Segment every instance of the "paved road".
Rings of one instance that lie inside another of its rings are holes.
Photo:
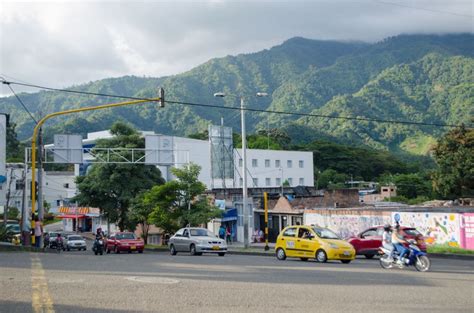
[[[270,257],[228,255],[224,257],[206,256],[192,257],[181,253],[174,257],[164,253],[127,254],[94,256],[90,250],[85,252],[45,253],[0,253],[0,312],[220,312],[399,312],[471,312],[474,307],[474,262],[465,260],[432,259],[432,272],[419,273],[412,269],[398,270],[382,270],[376,260],[358,259],[349,265],[333,262],[325,264],[295,260],[279,261]]]

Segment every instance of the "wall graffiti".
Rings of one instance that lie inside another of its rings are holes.
[[[399,220],[399,223],[403,226],[414,227],[424,235],[427,244],[447,244],[453,247],[461,247],[460,214],[448,213],[411,212],[392,212],[393,223]]]
[[[391,221],[391,215],[349,215],[331,214],[305,213],[305,219],[304,223],[307,225],[313,224],[329,228],[338,234],[342,238],[348,238],[356,235],[368,228],[379,225],[383,225]]]

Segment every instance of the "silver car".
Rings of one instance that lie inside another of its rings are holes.
[[[87,249],[86,247],[86,243],[85,239],[81,236],[77,235],[68,235],[66,239],[66,243],[64,249],[68,249],[66,250],[69,251],[72,249],[83,250],[85,251]]]
[[[227,251],[227,246],[225,241],[217,237],[215,234],[204,228],[182,228],[175,233],[169,240],[168,244],[171,255],[175,255],[179,252],[188,252],[192,255],[202,255],[202,253],[216,253],[220,256],[224,256]]]

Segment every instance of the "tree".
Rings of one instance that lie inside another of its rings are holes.
[[[199,173],[201,168],[197,165],[192,163],[188,166],[180,169],[174,168],[171,170],[176,179],[168,182],[160,186],[155,186],[149,191],[145,193],[144,202],[147,205],[153,205],[153,211],[150,216],[150,221],[162,229],[166,233],[170,233],[174,232],[178,229],[187,225],[199,225],[204,224],[214,218],[221,216],[221,211],[216,207],[210,204],[209,199],[204,194],[206,187],[203,183],[198,180]]]
[[[145,244],[147,244],[148,235],[150,226],[149,219],[150,214],[153,212],[153,206],[148,203],[144,201],[145,195],[144,191],[137,196],[137,197],[132,200],[129,211],[129,216],[130,224],[132,223],[140,225],[141,230],[142,234],[142,238],[144,239]]]
[[[17,138],[16,129],[16,124],[11,122],[9,122],[7,127],[6,142],[6,158],[8,162],[16,162],[23,161],[23,156],[21,152],[22,150],[22,146],[18,140]]]
[[[130,219],[129,211],[132,200],[141,192],[147,190],[156,185],[164,183],[161,173],[155,166],[138,164],[118,164],[108,163],[106,164],[94,164],[86,176],[78,177],[76,182],[80,194],[75,199],[82,205],[87,205],[99,207],[109,221],[117,223],[121,231],[127,228],[133,228],[134,224]],[[111,133],[115,136],[110,139],[97,141],[96,148],[144,148],[144,139],[134,129],[123,123],[117,122],[111,127]],[[118,156],[116,160],[121,159]]]
[[[434,150],[434,157],[438,167],[433,174],[433,188],[444,197],[453,199],[459,197],[470,197],[474,196],[474,129],[467,130],[464,126],[454,129],[447,133],[444,137],[439,140],[437,145]]]

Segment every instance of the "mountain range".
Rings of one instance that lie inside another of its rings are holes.
[[[320,139],[341,143],[416,154],[426,154],[437,139],[450,128],[442,127],[338,119],[333,117],[352,117],[443,124],[465,124],[473,128],[474,103],[474,34],[452,34],[448,35],[399,35],[374,43],[323,41],[295,37],[267,50],[254,53],[213,59],[182,74],[159,78],[129,76],[105,79],[67,88],[73,90],[137,97],[157,97],[158,87],[164,87],[167,101],[203,104],[217,106],[238,107],[242,95],[248,108],[296,113],[302,115],[255,112],[247,112],[247,131],[254,132],[260,130],[279,128],[286,131],[295,143],[305,143]],[[236,111],[168,102],[162,109],[156,103],[91,112],[56,118],[47,123],[44,128],[47,139],[54,133],[85,133],[109,128],[116,120],[127,121],[139,129],[166,134],[187,135],[205,130],[210,123],[219,123],[224,116],[224,123],[240,133],[240,112]],[[42,91],[35,93],[20,93],[21,99],[36,116],[67,109],[121,101],[120,99],[49,91]],[[21,140],[30,138],[34,124],[14,97],[0,98],[0,111],[10,113]],[[217,99],[212,95],[220,90],[229,96]],[[259,98],[254,96],[258,92],[267,92],[269,97]],[[313,115],[331,116],[325,118]],[[314,116],[304,116],[307,112]]]

